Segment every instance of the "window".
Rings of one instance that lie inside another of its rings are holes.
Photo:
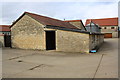
[[[107,29],[105,26],[104,29]]]
[[[114,27],[111,27],[111,29],[114,29]]]

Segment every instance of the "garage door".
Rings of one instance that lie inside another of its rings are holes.
[[[112,38],[112,33],[105,33],[104,36],[104,38]]]

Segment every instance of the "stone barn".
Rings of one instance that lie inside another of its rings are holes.
[[[25,11],[11,26],[11,34],[12,46],[13,48],[28,49],[48,50],[53,50],[67,52],[78,52],[89,53],[89,51],[93,49],[97,46],[99,47],[102,42],[103,42],[103,38],[104,38],[103,34],[93,33],[88,32],[84,31],[82,31],[76,27],[67,22],[62,21],[57,19],[49,18],[51,17],[42,16],[37,14],[26,12]]]

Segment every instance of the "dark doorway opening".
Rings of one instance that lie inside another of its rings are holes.
[[[4,46],[7,47],[11,47],[11,36],[9,35],[4,35]]]
[[[56,48],[56,41],[55,38],[56,40],[55,35],[55,31],[46,31],[46,50],[55,50]]]

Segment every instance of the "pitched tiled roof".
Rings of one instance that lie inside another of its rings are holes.
[[[0,31],[10,31],[10,25],[0,25]]]
[[[98,19],[88,19],[86,20],[86,24],[85,25],[89,24],[91,20],[93,21],[91,22],[95,22],[94,23],[99,25],[100,26],[118,26],[118,17],[114,18],[108,18]]]
[[[33,18],[39,22],[45,25],[57,26],[66,28],[75,29],[79,29],[69,23],[67,22],[62,21],[57,19],[49,18],[51,17],[42,16],[37,14],[26,12],[24,13],[26,14]]]

